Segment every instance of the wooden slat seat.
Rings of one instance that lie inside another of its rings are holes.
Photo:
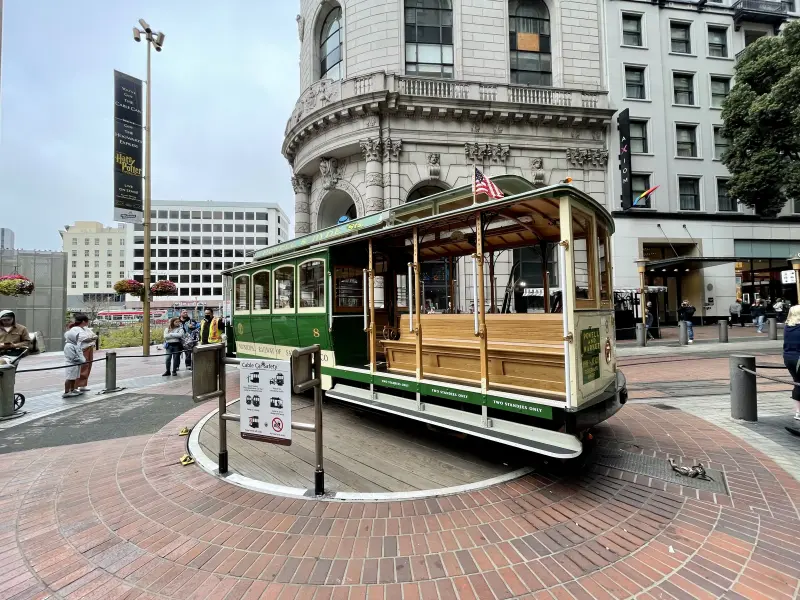
[[[538,392],[556,396],[564,394],[564,361],[563,344],[560,340],[562,323],[560,315],[501,314],[488,314],[486,318],[489,360],[489,375],[490,387],[528,392]],[[480,380],[480,341],[474,334],[474,318],[472,314],[442,315],[422,315],[422,354],[424,374],[455,381],[469,381],[476,382]],[[382,340],[389,370],[400,373],[415,373],[416,340],[414,334],[409,332],[408,315],[402,315],[400,321],[400,340]]]

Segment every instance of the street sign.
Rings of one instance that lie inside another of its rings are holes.
[[[782,284],[796,284],[796,275],[794,270],[786,270],[781,272],[781,278]]]
[[[291,370],[289,361],[269,360],[241,360],[240,365],[240,431],[242,438],[291,446]]]

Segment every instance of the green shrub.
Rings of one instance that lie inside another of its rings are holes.
[[[139,324],[120,327],[97,331],[100,337],[100,347],[104,349],[121,348],[142,346],[142,326]],[[155,344],[160,346],[163,342],[163,328],[159,326],[151,326],[151,341]]]

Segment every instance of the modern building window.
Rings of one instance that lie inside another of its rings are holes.
[[[166,223],[158,223],[157,226],[157,230],[161,232],[165,232],[168,231],[168,224]]]
[[[89,268],[90,266],[90,261],[84,261],[84,266],[85,268]]]
[[[107,238],[107,245],[112,246],[113,244],[113,238]]]
[[[697,146],[696,125],[677,125],[676,130],[677,156],[682,157],[697,157]]]
[[[233,212],[226,212],[228,211],[224,212],[224,219],[228,220],[232,220],[233,218]]]
[[[680,177],[678,182],[679,184],[679,196],[680,210],[685,210],[696,211],[700,210],[699,179],[695,177]]]
[[[638,121],[630,120],[630,145],[632,153],[648,153],[647,121]]]
[[[708,26],[708,55],[712,57],[719,57],[723,58],[728,57],[727,28],[715,26]]]
[[[645,80],[645,68],[643,67],[625,66],[625,76],[626,92],[625,97],[629,99],[646,99]]]
[[[202,218],[205,219],[212,219],[212,211],[202,211]]]
[[[86,253],[83,255],[87,257],[90,256],[90,252],[88,249],[84,251]]]
[[[730,79],[726,77],[711,76],[711,106],[717,108],[722,108],[723,103],[730,93]]]
[[[343,46],[341,22],[342,12],[340,7],[336,7],[331,10],[325,18],[321,31],[319,52],[320,60],[320,79],[331,79],[335,81],[340,79],[342,75],[341,69]]]
[[[689,23],[671,22],[670,25],[671,51],[674,53],[691,54],[691,27]]]
[[[100,238],[95,238],[94,241],[94,245],[100,245]]]
[[[227,223],[223,225],[223,231],[226,232],[233,232],[233,224],[227,224]]]
[[[406,74],[411,75],[452,79],[454,75],[453,24],[452,0],[405,0],[405,30]]]
[[[244,213],[242,212],[235,212],[235,220],[243,220],[244,218]]]
[[[75,281],[72,281],[71,283],[71,287],[72,289],[76,289],[77,287],[77,285]]]
[[[191,211],[191,218],[194,219],[200,219],[201,217],[201,211]]]
[[[71,266],[74,268],[78,267],[77,266],[77,261],[71,261]],[[74,275],[73,276],[74,278]]]
[[[254,213],[252,212],[246,212],[245,215],[245,220],[250,221],[254,220]]]
[[[168,217],[168,211],[166,210],[159,210],[158,212],[157,210],[157,215],[158,219],[167,219]]]
[[[631,176],[632,194],[634,200],[640,196],[644,192],[650,188],[650,175],[646,174],[634,174]],[[650,195],[637,202],[633,208],[651,208]]]
[[[722,135],[722,126],[716,126],[713,128],[714,138],[714,159],[722,160],[729,147],[727,139]]]
[[[190,219],[190,211],[180,211],[180,218],[183,219]]]
[[[71,252],[71,256],[76,257],[77,255],[77,250],[72,250]]]
[[[100,255],[100,251],[95,249],[94,254],[95,257],[99,257]]]
[[[512,84],[552,86],[552,63],[549,12],[543,0],[512,0],[509,4],[509,20],[511,79]]]
[[[268,214],[266,213],[256,213],[256,220],[268,221]]]
[[[622,20],[623,44],[629,46],[634,46],[639,47],[643,46],[642,29],[642,16],[637,14],[623,13]]]
[[[719,211],[734,212],[738,211],[737,203],[728,196],[728,179],[721,179],[717,179],[717,191],[718,209]]]
[[[692,74],[682,73],[673,73],[673,80],[674,103],[682,105],[694,105],[694,78]]]
[[[72,245],[78,245],[78,241],[77,238],[73,238],[72,241]]]

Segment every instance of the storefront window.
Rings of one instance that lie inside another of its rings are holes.
[[[269,271],[262,271],[257,273],[253,277],[253,311],[264,310],[269,310]]]
[[[274,275],[275,284],[274,305],[274,310],[289,310],[294,308],[294,267],[290,266],[284,266],[275,270]]]
[[[324,271],[324,261],[315,260],[303,263],[299,267],[300,303],[299,308],[303,309],[312,308],[325,308],[324,297],[325,284]]]
[[[234,305],[237,313],[247,312],[249,309],[249,276],[241,276],[236,278],[235,283],[235,292]]]

